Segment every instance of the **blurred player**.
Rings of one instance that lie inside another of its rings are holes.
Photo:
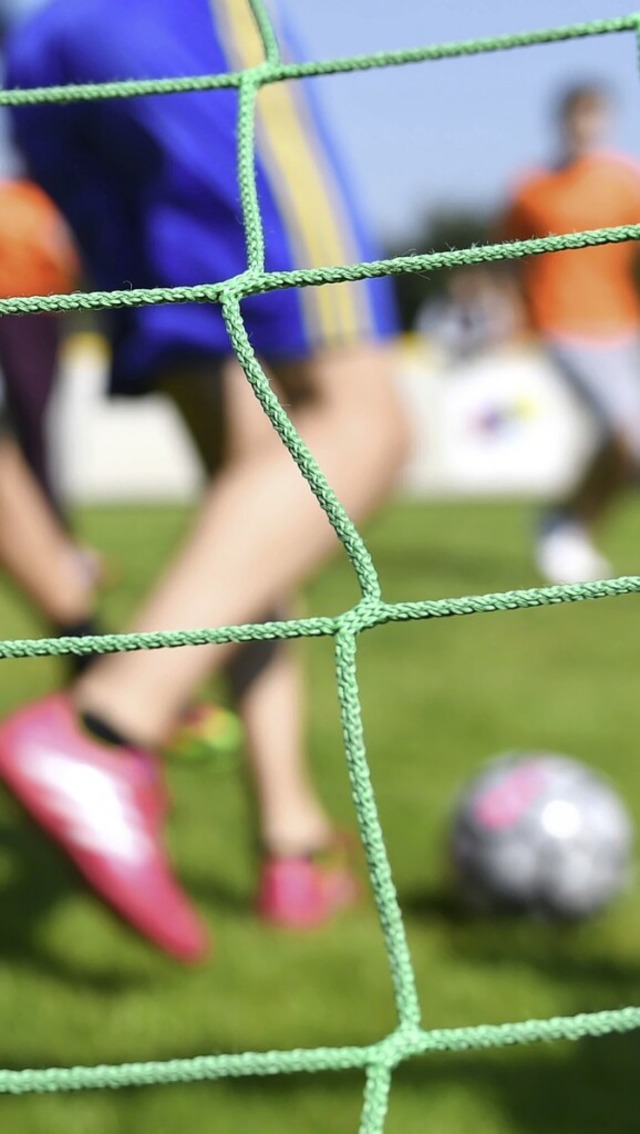
[[[57,518],[25,460],[14,438],[12,427],[0,392],[0,564],[56,629],[57,633],[81,636],[95,632],[93,616],[94,589],[90,579],[79,561],[76,548]],[[76,658],[76,669],[82,668],[81,658]]]
[[[612,568],[593,543],[596,526],[608,508],[637,475],[640,464],[640,308],[634,274],[637,254],[634,242],[535,256],[523,263],[522,277],[531,317],[556,368],[589,409],[598,428],[598,445],[572,494],[548,510],[539,527],[535,558],[541,574],[552,583],[587,581],[612,575]],[[606,92],[597,85],[580,85],[566,92],[558,109],[559,151],[557,163],[524,179],[514,197],[503,228],[505,237],[519,239],[640,222],[640,165],[625,156],[602,148],[611,126],[611,106]]]
[[[65,529],[70,530],[69,517],[56,485],[52,468],[48,416],[58,374],[62,330],[60,317],[53,313],[30,313],[23,315],[6,315],[0,318],[0,370],[2,375],[5,419],[46,500]],[[71,291],[79,279],[80,264],[68,227],[51,200],[37,185],[22,176],[0,180],[0,297],[44,295]],[[88,586],[95,589],[104,578],[106,566],[98,552],[73,542],[79,571],[85,574]],[[66,626],[53,627],[60,633],[95,633],[93,622],[84,620],[71,630]]]
[[[25,179],[23,162],[11,140],[7,108],[0,108],[0,167],[3,175],[0,181],[0,292],[1,296],[36,295],[69,291],[77,284],[80,270],[79,262],[68,228],[50,199],[38,186]],[[4,380],[3,388],[12,431],[42,491],[64,526],[69,529],[69,515],[53,475],[48,427],[48,416],[58,374],[63,319],[53,313],[31,313],[26,315],[11,315],[0,318],[0,366]],[[4,67],[4,44],[8,33],[16,21],[40,5],[45,0],[0,0],[0,66]],[[77,545],[78,564],[96,588],[111,575],[103,558],[95,549]]]
[[[3,297],[37,295],[72,291],[79,274],[79,265],[67,227],[54,205],[38,186],[22,178],[0,181],[0,293]],[[47,414],[56,376],[60,335],[59,318],[53,314],[4,315],[0,321],[0,363],[5,381],[7,400],[13,425],[26,458],[52,506],[61,511],[53,480],[46,434]]]
[[[96,578],[89,562],[89,552],[77,546],[61,521],[62,510],[54,486],[50,465],[46,415],[57,372],[59,329],[57,316],[38,313],[0,317],[0,562],[34,602],[58,634],[80,636],[97,632],[93,611]],[[79,273],[79,264],[67,226],[52,202],[36,184],[22,178],[0,181],[0,293],[1,297],[70,292]],[[74,672],[87,663],[87,656],[68,659]]]
[[[164,799],[154,756],[205,676],[235,658],[231,647],[191,647],[119,655],[99,661],[68,696],[51,697],[14,714],[0,730],[0,771],[6,783],[44,827],[61,843],[96,890],[147,937],[179,959],[194,960],[207,950],[203,927],[172,875],[163,845]],[[275,605],[287,609],[290,592],[336,548],[336,535],[260,410],[231,353],[221,313],[214,305],[169,305],[110,313],[114,390],[138,393],[150,388],[189,389],[200,409],[200,432],[214,476],[190,535],[136,619],[134,630],[200,627],[260,619]],[[226,91],[22,108],[15,113],[16,131],[33,174],[58,203],[73,228],[97,287],[195,284],[233,276],[247,266],[236,176],[236,92]],[[405,428],[392,387],[388,352],[381,342],[395,328],[387,286],[382,282],[284,291],[247,300],[243,307],[250,335],[307,443],[352,517],[362,519],[386,493],[405,452]],[[248,2],[235,0],[53,0],[18,32],[9,51],[10,85],[28,86],[218,72],[258,62],[263,57]],[[301,738],[298,672],[288,648],[268,646],[265,655],[234,659],[259,808],[263,858],[258,901],[263,916],[285,925],[317,924],[354,898],[355,884],[347,865],[325,863],[321,856],[335,847],[336,835],[309,779]],[[265,225],[268,269],[355,260],[372,256],[315,114],[298,86],[277,83],[259,95],[257,185]]]

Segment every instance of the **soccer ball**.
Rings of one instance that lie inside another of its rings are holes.
[[[572,758],[545,752],[512,752],[493,760],[465,789],[456,807],[451,840],[451,854],[458,887],[468,904],[479,911],[512,910],[554,919],[579,919],[589,917],[610,902],[629,882],[633,845],[633,828],[628,812],[613,788],[601,777]]]

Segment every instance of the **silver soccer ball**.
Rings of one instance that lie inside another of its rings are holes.
[[[565,756],[543,752],[512,752],[493,760],[465,789],[456,807],[451,840],[451,852],[457,883],[468,904],[481,911],[517,910],[533,915],[558,919],[580,919],[590,916],[610,902],[630,881],[634,836],[630,816],[614,789],[592,770]]]

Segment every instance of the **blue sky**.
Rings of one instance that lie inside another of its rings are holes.
[[[549,108],[554,92],[578,78],[602,78],[618,93],[620,106],[616,143],[640,156],[640,78],[633,34],[610,35],[471,58],[442,61],[314,80],[341,150],[363,199],[365,210],[382,236],[408,246],[420,218],[434,208],[471,205],[498,205],[514,172],[552,154]],[[327,57],[543,28],[626,14],[633,6],[633,0],[481,0],[276,0],[288,13],[303,42],[308,57]],[[0,11],[25,9],[43,0],[0,0]]]
[[[544,159],[551,151],[549,104],[556,90],[581,77],[604,79],[620,97],[616,143],[640,156],[640,80],[634,35],[618,34],[471,58],[435,62],[315,80],[346,161],[357,182],[369,215],[381,234],[410,242],[412,229],[422,214],[437,206],[478,204],[492,206],[499,202],[515,169]],[[327,57],[543,28],[627,14],[634,6],[626,0],[591,0],[439,0],[283,0],[310,56]]]

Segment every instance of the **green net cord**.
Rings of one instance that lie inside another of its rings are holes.
[[[260,88],[271,83],[480,54],[612,33],[640,32],[640,14],[553,29],[316,62],[283,63],[274,30],[263,0],[249,0],[265,56],[257,67],[227,74],[0,92],[0,105],[11,106],[184,92],[238,88],[237,165],[247,256],[247,269],[237,277],[192,287],[154,288],[0,300],[0,315],[125,307],[191,302],[220,303],[235,353],[262,408],[329,519],[355,572],[361,597],[354,607],[331,616],[181,631],[0,641],[0,658],[115,652],[271,639],[332,636],[346,759],[357,818],[376,904],[395,998],[398,1025],[390,1034],[369,1045],[207,1055],[187,1059],[39,1070],[0,1070],[0,1093],[21,1094],[178,1083],[234,1077],[361,1070],[365,1078],[360,1134],[383,1132],[394,1069],[409,1058],[434,1052],[454,1052],[624,1033],[640,1027],[639,1006],[553,1019],[437,1030],[423,1028],[413,966],[386,849],[367,760],[358,689],[356,659],[359,635],[387,623],[509,611],[640,593],[640,577],[628,577],[595,583],[410,602],[385,603],[370,551],[272,390],[251,346],[242,315],[244,298],[283,288],[327,285],[408,272],[424,272],[639,239],[640,224],[362,263],[278,272],[265,271],[264,236],[255,176],[255,103]]]

